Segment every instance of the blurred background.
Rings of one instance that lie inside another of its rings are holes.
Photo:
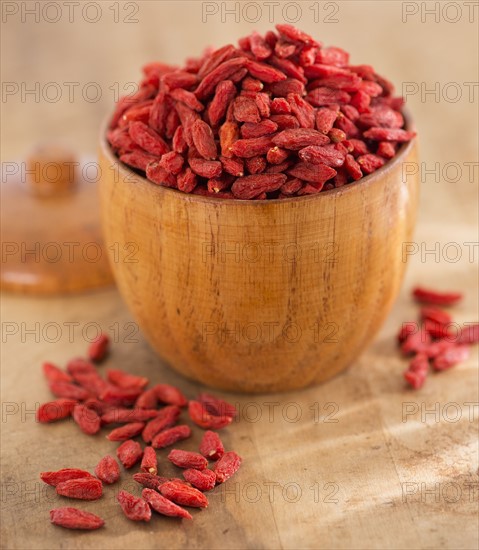
[[[3,161],[20,159],[34,142],[63,138],[81,154],[95,154],[101,121],[110,112],[118,95],[130,92],[139,79],[141,66],[152,59],[180,65],[186,57],[198,55],[207,45],[219,46],[236,40],[254,29],[265,31],[277,23],[291,23],[299,26],[327,45],[336,45],[349,51],[354,64],[368,63],[395,83],[398,92],[406,95],[407,105],[419,130],[423,165],[422,216],[436,217],[452,226],[476,221],[478,168],[478,32],[479,6],[477,2],[343,1],[252,2],[154,1],[117,2],[105,0],[99,2],[2,2],[1,67],[2,71],[1,136]]]

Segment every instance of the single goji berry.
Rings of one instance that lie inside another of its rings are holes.
[[[185,480],[190,483],[194,487],[202,491],[207,491],[211,490],[215,487],[216,483],[216,475],[213,471],[208,469],[204,469],[200,470],[191,468],[192,469],[186,469],[183,473]]]
[[[160,485],[160,491],[163,496],[172,501],[183,506],[204,508],[208,506],[208,500],[206,496],[198,490],[180,481],[169,481]]]
[[[110,455],[107,455],[101,459],[95,468],[95,473],[98,478],[104,483],[108,484],[112,484],[116,482],[120,477],[120,468],[117,461]]]
[[[93,477],[85,477],[83,478],[71,479],[61,482],[56,485],[56,490],[57,494],[70,498],[85,500],[98,500],[102,495],[102,483],[100,480]]]
[[[210,460],[217,460],[223,456],[224,452],[224,447],[218,434],[210,430],[206,430],[204,434],[201,441],[199,449],[201,454],[205,457]]]
[[[156,475],[158,471],[158,462],[156,453],[154,448],[150,446],[145,447],[143,456],[140,467],[141,471],[147,473]]]
[[[420,287],[416,287],[413,291],[413,295],[416,300],[421,303],[446,306],[455,304],[459,302],[463,297],[462,293],[458,292],[440,292],[433,290],[427,289]]]
[[[210,414],[204,404],[198,401],[190,401],[188,407],[188,411],[191,419],[194,423],[205,429],[218,430],[232,423],[233,417],[225,415],[219,416]]]
[[[92,530],[100,528],[105,524],[104,520],[98,516],[92,513],[71,507],[62,507],[56,509],[50,510],[50,520],[52,524],[66,528],[71,529]]]
[[[179,425],[174,427],[163,430],[156,434],[153,438],[151,442],[151,446],[156,449],[160,449],[171,445],[179,441],[187,438],[191,436],[191,429],[186,425]]]
[[[156,491],[146,487],[142,492],[142,497],[150,506],[153,510],[160,514],[171,517],[178,517],[188,519],[192,519],[191,514],[179,506]]]
[[[117,499],[126,517],[131,520],[136,521],[150,521],[151,517],[151,510],[149,504],[142,498],[137,497],[122,489],[117,495]]]
[[[224,454],[215,464],[213,468],[216,475],[216,479],[218,483],[223,483],[233,475],[239,468],[242,462],[241,458],[238,454],[233,451],[229,451]]]
[[[70,416],[78,402],[74,400],[65,398],[60,398],[60,399],[42,404],[38,409],[36,417],[38,422],[45,423],[53,422]]]
[[[195,452],[190,451],[186,451],[178,449],[172,449],[168,455],[168,458],[172,463],[181,468],[202,470],[206,468],[208,464],[206,458],[200,454]]]
[[[128,440],[123,443],[117,448],[117,456],[122,464],[126,469],[133,467],[136,463],[140,461],[143,455],[143,451],[139,443],[132,440]]]
[[[99,362],[103,361],[109,352],[110,340],[107,334],[102,333],[89,345],[88,350],[88,356],[91,361]]]
[[[93,478],[92,474],[84,470],[79,469],[75,468],[67,468],[56,471],[41,472],[40,477],[47,484],[52,486],[56,486],[60,483],[74,479],[87,478]]]
[[[125,441],[134,437],[140,434],[143,430],[145,426],[145,422],[135,422],[131,423],[127,423],[122,426],[111,431],[106,437],[109,441]]]

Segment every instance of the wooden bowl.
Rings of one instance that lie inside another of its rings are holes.
[[[270,392],[296,389],[325,381],[350,365],[375,336],[397,296],[405,268],[402,252],[403,243],[411,240],[418,201],[418,176],[402,176],[404,162],[417,162],[417,140],[403,146],[395,158],[379,170],[355,183],[316,195],[281,200],[249,201],[217,199],[194,195],[155,185],[120,163],[102,136],[100,155],[102,174],[100,186],[104,238],[118,287],[143,332],[157,353],[175,369],[186,376],[212,387],[240,392]]]

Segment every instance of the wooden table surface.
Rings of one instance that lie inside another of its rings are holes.
[[[415,317],[417,309],[408,294],[415,284],[463,290],[467,299],[453,311],[458,322],[478,321],[477,258],[478,107],[477,8],[471,12],[471,3],[397,2],[350,2],[295,2],[283,13],[287,3],[279,3],[273,20],[280,23],[301,9],[299,25],[325,42],[354,51],[353,61],[371,63],[408,93],[408,107],[419,129],[421,148],[422,200],[415,240],[410,245],[410,264],[400,297],[375,342],[348,371],[322,386],[290,394],[228,397],[239,405],[242,419],[223,432],[226,445],[244,457],[244,467],[231,481],[212,492],[208,510],[195,513],[192,523],[157,517],[142,526],[125,520],[113,498],[118,486],[107,488],[101,502],[78,504],[106,518],[106,528],[94,533],[69,532],[49,525],[48,510],[66,503],[38,481],[38,472],[70,466],[90,468],[117,446],[100,437],[88,438],[70,422],[47,426],[36,424],[33,412],[37,404],[50,398],[39,367],[47,359],[61,364],[85,351],[86,339],[98,324],[117,341],[109,364],[180,386],[191,398],[200,388],[172,372],[151,352],[115,289],[78,296],[41,299],[2,295],[2,387],[2,516],[1,547],[10,549],[93,548],[269,548],[422,548],[478,548],[478,399],[477,348],[466,362],[450,371],[431,377],[419,393],[406,390],[401,376],[406,364],[396,351],[394,336],[400,323]],[[35,9],[35,2],[3,2],[1,65],[4,90],[1,107],[2,162],[21,158],[33,143],[66,138],[81,154],[94,154],[100,120],[110,110],[115,88],[137,80],[141,63],[157,58],[176,63],[210,43],[218,46],[256,29],[269,29],[267,4],[253,2],[250,12],[221,16],[221,10],[235,5],[230,2],[100,2],[100,13],[83,1],[69,20],[68,7],[60,1],[36,18],[21,12],[25,7]],[[81,93],[92,82],[86,93],[102,92],[99,101],[86,101]],[[132,488],[131,476],[123,474],[121,488]],[[62,97],[54,101],[53,82],[59,86]],[[67,82],[79,82],[70,98]],[[39,96],[24,93],[38,86]],[[248,22],[260,14],[258,24]]]

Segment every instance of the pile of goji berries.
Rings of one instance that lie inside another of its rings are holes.
[[[393,96],[394,86],[368,65],[349,65],[349,53],[337,47],[324,47],[310,36],[290,25],[276,25],[279,34],[269,31],[264,37],[255,32],[239,41],[238,47],[229,44],[215,51],[208,50],[200,59],[189,59],[183,67],[172,67],[156,61],[143,67],[144,77],[137,92],[118,101],[107,136],[109,143],[122,162],[144,173],[151,182],[188,193],[225,198],[262,200],[307,195],[343,186],[377,170],[395,155],[400,145],[411,140],[416,134],[404,129],[404,119],[401,113],[403,98]]]
[[[146,390],[148,379],[115,369],[106,369],[106,380],[102,378],[94,363],[102,361],[109,352],[109,341],[106,335],[102,335],[89,346],[89,359],[80,358],[72,359],[63,370],[50,363],[43,363],[43,370],[51,391],[58,399],[40,405],[37,415],[38,422],[47,423],[71,417],[83,432],[95,436],[104,426],[119,425],[106,436],[108,440],[121,442],[115,454],[125,470],[130,469],[139,463],[141,471],[133,475],[133,479],[143,486],[142,498],[123,490],[118,492],[117,499],[126,517],[132,520],[150,521],[152,510],[162,515],[191,519],[191,514],[181,506],[204,508],[209,504],[205,493],[230,478],[240,467],[241,459],[234,451],[226,452],[218,434],[214,431],[229,425],[237,414],[236,408],[228,402],[206,393],[201,393],[196,401],[189,401],[178,388],[167,384],[158,384]],[[95,476],[88,471],[76,468],[67,468],[52,472],[43,472],[40,476],[44,482],[55,487],[58,495],[79,500],[97,500],[103,495],[103,484],[114,484],[121,476],[119,462],[109,454],[100,460],[95,469]],[[183,471],[183,479],[158,476],[157,449],[163,449],[191,436],[193,430],[186,424],[177,425],[182,409],[187,407],[191,422],[205,430],[198,452],[173,449],[168,455],[169,461]],[[62,507],[50,511],[51,522],[67,528],[92,530],[104,526],[104,521],[94,514],[70,507]],[[146,444],[145,448],[133,439],[139,435]],[[214,461],[210,470],[208,461]]]
[[[440,307],[456,305],[462,298],[462,294],[454,292],[439,292],[418,287],[413,290],[413,298],[424,306],[420,309],[420,322],[407,322],[403,324],[397,337],[402,353],[407,356],[413,355],[408,368],[404,374],[404,378],[412,388],[417,389],[422,388],[431,366],[436,371],[444,371],[467,359],[470,351],[470,345],[479,342],[479,323],[468,323],[461,327],[454,323],[451,315]]]

